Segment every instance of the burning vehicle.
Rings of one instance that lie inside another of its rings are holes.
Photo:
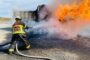
[[[19,16],[24,20],[33,20],[37,22],[41,20],[46,20],[49,15],[51,14],[49,10],[47,9],[46,5],[42,4],[42,5],[37,6],[36,10],[32,11],[22,11],[14,10],[13,13],[13,17]]]

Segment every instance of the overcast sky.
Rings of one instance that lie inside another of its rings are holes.
[[[53,0],[0,0],[0,17],[11,17],[12,15],[12,10],[15,9],[26,9],[31,10],[36,9],[37,5],[44,4],[51,4]]]

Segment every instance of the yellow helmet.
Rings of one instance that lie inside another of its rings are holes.
[[[21,18],[22,17],[18,16],[14,19],[17,20],[21,20]]]

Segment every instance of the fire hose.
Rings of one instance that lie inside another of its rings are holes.
[[[30,58],[42,59],[47,60],[53,60],[47,57],[38,56],[34,56],[23,54],[23,53],[19,51],[17,42],[16,45],[16,52],[21,56],[22,56]],[[21,36],[20,35],[20,37],[21,37]]]
[[[23,54],[23,53],[19,51],[17,42],[16,45],[16,52],[21,56],[22,56],[30,58],[42,59],[47,60],[53,60],[47,57],[38,56],[34,56]]]

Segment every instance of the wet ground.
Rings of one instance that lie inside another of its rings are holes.
[[[48,39],[47,38],[45,39],[41,40],[43,39],[33,39],[31,42],[31,49],[29,50],[21,50],[22,53],[27,54],[33,56],[31,55],[35,56],[39,56],[48,57],[54,60],[90,60],[90,48],[85,46],[82,46],[80,45],[82,44],[83,45],[82,42],[79,46],[79,44],[76,43],[76,41],[68,40],[62,40],[56,39],[58,40]],[[3,52],[0,52],[0,60],[13,60],[11,59],[16,60],[36,60],[33,58],[29,58],[23,57],[16,55],[9,55]],[[35,59],[38,60],[43,60],[41,59]],[[80,43],[79,41],[78,43]]]

